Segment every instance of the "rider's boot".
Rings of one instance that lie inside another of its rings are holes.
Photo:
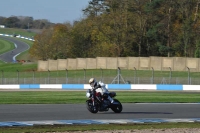
[[[114,99],[109,96],[108,97],[108,98],[108,100],[112,103],[110,104],[115,104],[117,103],[113,100]]]

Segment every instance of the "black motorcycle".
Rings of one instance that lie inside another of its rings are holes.
[[[116,113],[120,113],[121,112],[123,108],[121,102],[116,99],[112,99],[115,101],[112,103],[107,99],[108,95],[113,98],[117,95],[116,94],[115,92],[111,92],[107,93],[102,96],[101,93],[97,92],[96,91],[95,89],[91,90],[90,89],[86,91],[86,97],[90,99],[86,100],[86,105],[88,110],[92,113],[97,113],[99,110],[99,112],[108,111],[109,109],[109,108]]]

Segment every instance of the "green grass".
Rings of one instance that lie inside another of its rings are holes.
[[[152,132],[155,129],[160,129],[164,130],[172,128],[200,128],[200,123],[163,123],[159,124],[153,123],[145,124],[112,124],[106,125],[108,124],[98,125],[65,125],[43,126],[20,127],[0,127],[1,132],[5,133],[28,132],[26,133],[45,132],[55,132],[74,131],[72,132],[79,131],[84,131],[107,130],[129,130],[140,129],[138,130],[147,129],[151,129]],[[0,96],[0,104],[68,104],[66,103],[74,104],[78,103],[85,104],[85,100],[87,99],[85,95],[85,91],[17,91],[13,92],[9,91],[1,91]],[[200,93],[192,92],[152,92],[146,91],[148,92],[125,91],[117,91],[117,98],[120,102],[124,103],[153,102],[187,102],[185,103],[192,102],[200,102]]]
[[[19,29],[11,28],[0,28],[0,33],[5,34],[14,35],[14,34],[23,36],[28,37],[35,38],[33,37],[37,34],[34,32],[32,32],[32,30]],[[16,57],[17,60],[28,60],[35,61],[35,59],[31,57],[29,53],[28,54],[29,50],[27,50]],[[31,47],[33,45],[33,41],[23,39],[17,38],[16,39],[26,43]],[[3,47],[3,45],[1,46],[1,40],[3,39],[0,39],[0,49],[0,54],[6,52],[5,49],[2,53],[1,51],[3,50],[1,47]],[[12,50],[11,48],[8,50],[6,51]],[[14,46],[13,44],[13,48],[14,50]],[[4,47],[6,48],[5,45]],[[6,42],[8,42],[7,40]],[[10,42],[9,43],[10,45]]]
[[[29,50],[23,52],[15,58],[18,60],[28,60],[35,61],[35,59],[30,56],[29,52],[30,48]],[[15,38],[17,39],[28,44],[31,48],[33,44],[33,41],[22,39]]]
[[[14,49],[15,49],[15,47],[13,43],[3,39],[0,39],[0,54],[2,54],[8,51],[10,51]],[[29,50],[23,52],[15,58],[18,60],[28,60],[35,61],[35,60],[34,58],[30,56],[29,52],[30,48]],[[33,41],[22,39],[16,38],[16,39],[26,43],[31,47],[33,45]]]
[[[0,65],[4,64],[6,63],[0,60]]]
[[[113,70],[105,69],[101,71],[100,69],[95,69],[93,70],[77,70],[59,71],[53,71],[47,72],[49,71],[43,72],[36,72],[35,75],[37,77],[47,77],[49,73],[50,75],[50,77],[65,77],[67,76],[69,78],[80,78],[84,79],[84,76],[88,81],[88,78],[93,77],[98,78],[96,79],[101,79],[101,77],[113,77],[113,80],[117,75],[117,70]],[[0,71],[9,72],[8,75],[17,75],[15,74],[17,70],[20,72],[27,72],[27,77],[28,75],[32,75],[32,70],[36,70],[37,71],[37,63],[31,64],[12,63],[1,63],[0,61]],[[136,76],[134,70],[121,70],[121,73],[122,77],[130,78],[139,77],[143,77],[148,78],[152,77],[152,71],[150,70],[145,70],[147,71],[142,70],[138,70]],[[166,77],[164,78],[169,78],[169,71],[154,71],[154,77],[157,78],[161,78]],[[181,78],[187,78],[188,76],[188,72],[181,72],[173,71],[172,74],[172,78],[178,77]],[[199,79],[198,78],[200,77],[200,72],[190,72],[190,77]],[[6,73],[5,73],[4,77],[9,77],[11,76],[6,76]],[[29,71],[31,73],[29,74],[28,73]],[[1,76],[1,72],[0,74]]]
[[[16,72],[17,70],[21,72],[24,71],[22,72],[27,71],[32,71],[33,69],[36,70],[37,68],[37,64],[29,64],[15,63],[3,63],[1,64],[0,62],[0,71],[9,72]]]
[[[200,124],[200,123],[160,123],[162,124],[154,123],[149,123],[145,124],[114,124],[92,125],[66,125],[48,126],[42,126],[24,127],[1,127],[1,132],[6,133],[14,133],[18,132],[23,133],[29,133],[54,132],[63,132],[67,131],[70,132],[83,131],[81,132],[87,131],[91,131],[104,130],[108,131],[109,129],[112,133],[113,130],[131,130],[131,132],[136,132],[133,130],[139,130],[148,129],[152,132],[156,129],[162,129],[164,132],[166,129],[177,128],[198,128],[199,130]]]
[[[123,125],[119,124],[99,125],[98,126],[90,125],[77,125],[55,126],[44,126],[22,127],[0,127],[1,132],[7,133],[26,132],[52,132],[75,131],[83,131],[108,130],[129,130],[140,129],[138,130],[147,129],[158,129],[179,128],[200,128],[200,123],[164,123],[162,124],[127,124]],[[6,91],[2,91],[0,94],[0,104],[51,104],[80,103],[84,103],[86,99],[85,95],[85,91],[80,91],[76,92],[70,91],[60,91],[56,92],[50,91],[46,92],[40,91],[18,91],[14,92]],[[116,98],[120,100],[123,103],[129,103],[152,102],[184,102],[188,103],[193,102],[200,102],[200,94],[192,92],[144,92],[126,91],[128,92],[119,91]],[[6,64],[0,60],[0,70],[7,72],[16,72],[16,70],[23,72],[35,70],[37,69],[37,64],[23,65],[19,63],[14,64],[10,63]],[[36,33],[27,30],[6,28],[4,29],[0,29],[0,33],[13,35],[14,34],[23,36],[28,37],[33,37]],[[136,76],[136,71],[132,70],[122,70],[122,75],[129,77],[135,76],[144,77],[152,77],[152,71],[138,71]],[[0,39],[0,54],[7,51],[4,49],[11,50],[13,49],[8,47],[9,44],[11,47],[11,43]],[[86,77],[101,77],[101,70],[86,70]],[[68,77],[83,77],[85,71],[81,70],[77,70],[75,71],[68,71]],[[166,71],[155,71],[154,74],[155,77],[170,77],[170,72]],[[17,60],[26,60],[31,59],[27,51],[17,56]],[[117,72],[116,70],[103,70],[103,76],[116,76]],[[187,77],[189,73],[185,72],[172,72],[172,77]],[[66,71],[61,71],[57,72],[51,72],[51,77],[62,76],[66,76]],[[21,40],[32,46],[33,42],[23,39],[19,39]],[[194,77],[199,77],[200,73],[196,72],[190,75]]]
[[[0,54],[3,54],[4,53],[12,50],[16,48],[15,47],[13,43],[3,39],[0,39]]]
[[[86,99],[87,99],[85,95],[86,94],[86,90],[84,91],[17,91],[13,92],[7,91],[1,91],[0,96],[0,104],[71,104],[80,103],[84,104]],[[192,92],[167,92],[163,91],[159,92],[152,92],[146,91],[148,92],[127,91],[117,91],[117,96],[116,98],[121,101],[119,102],[126,103],[153,103],[157,102],[162,103],[168,102],[166,103],[196,103],[200,102],[200,93]]]
[[[14,34],[23,36],[28,37],[33,37],[37,34],[35,32],[31,32],[31,30],[23,29],[9,28],[0,28],[0,33],[5,34],[14,35]]]

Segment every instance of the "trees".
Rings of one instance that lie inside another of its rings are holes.
[[[48,56],[44,56],[44,59],[53,58],[51,59],[77,57],[91,57],[106,56],[113,57],[136,56],[164,56],[168,57],[173,56],[199,57],[200,41],[200,31],[199,8],[200,0],[123,0],[91,0],[87,8],[83,10],[85,18],[75,23],[70,29],[62,25],[58,25],[56,26],[48,32],[44,33],[44,37],[48,43],[44,44],[52,45],[48,52],[47,50]],[[38,21],[39,27],[43,24]],[[43,36],[39,36],[39,41]]]
[[[0,25],[4,25],[4,24],[6,17],[4,17],[0,16]]]
[[[8,27],[12,28],[19,27],[19,21],[20,21],[17,17],[13,16],[10,17],[5,19],[4,22],[5,26]]]
[[[68,57],[70,53],[70,44],[68,34],[68,30],[69,30],[66,25],[58,24],[53,27],[54,28],[44,30],[42,33],[35,36],[35,41],[33,45],[30,50],[30,54],[38,59],[44,60],[51,59],[64,59]]]
[[[9,28],[14,28],[29,29],[46,29],[51,27],[56,24],[54,24],[45,19],[40,19],[34,20],[33,17],[25,16],[12,16],[7,18],[5,17],[1,17],[0,15],[0,24],[3,25],[4,25]]]

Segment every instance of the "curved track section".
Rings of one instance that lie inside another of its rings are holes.
[[[23,126],[27,125],[41,125],[66,124],[97,124],[120,123],[139,123],[152,122],[156,123],[169,122],[200,122],[200,114],[199,112],[200,108],[199,104],[156,104],[140,104],[126,103],[122,105],[124,109],[123,109],[122,113],[117,114],[111,111],[105,112],[99,112],[95,114],[90,113],[86,108],[85,104],[42,104],[8,105],[0,105],[0,120],[3,122],[0,122],[0,126],[16,126],[16,124]]]
[[[29,49],[30,48],[29,45],[23,42],[11,37],[8,37],[0,36],[0,38],[2,38],[14,43],[15,45],[15,49],[11,51],[9,51],[5,53],[0,55],[0,60],[4,61],[5,62],[15,62],[15,57],[21,53]]]

